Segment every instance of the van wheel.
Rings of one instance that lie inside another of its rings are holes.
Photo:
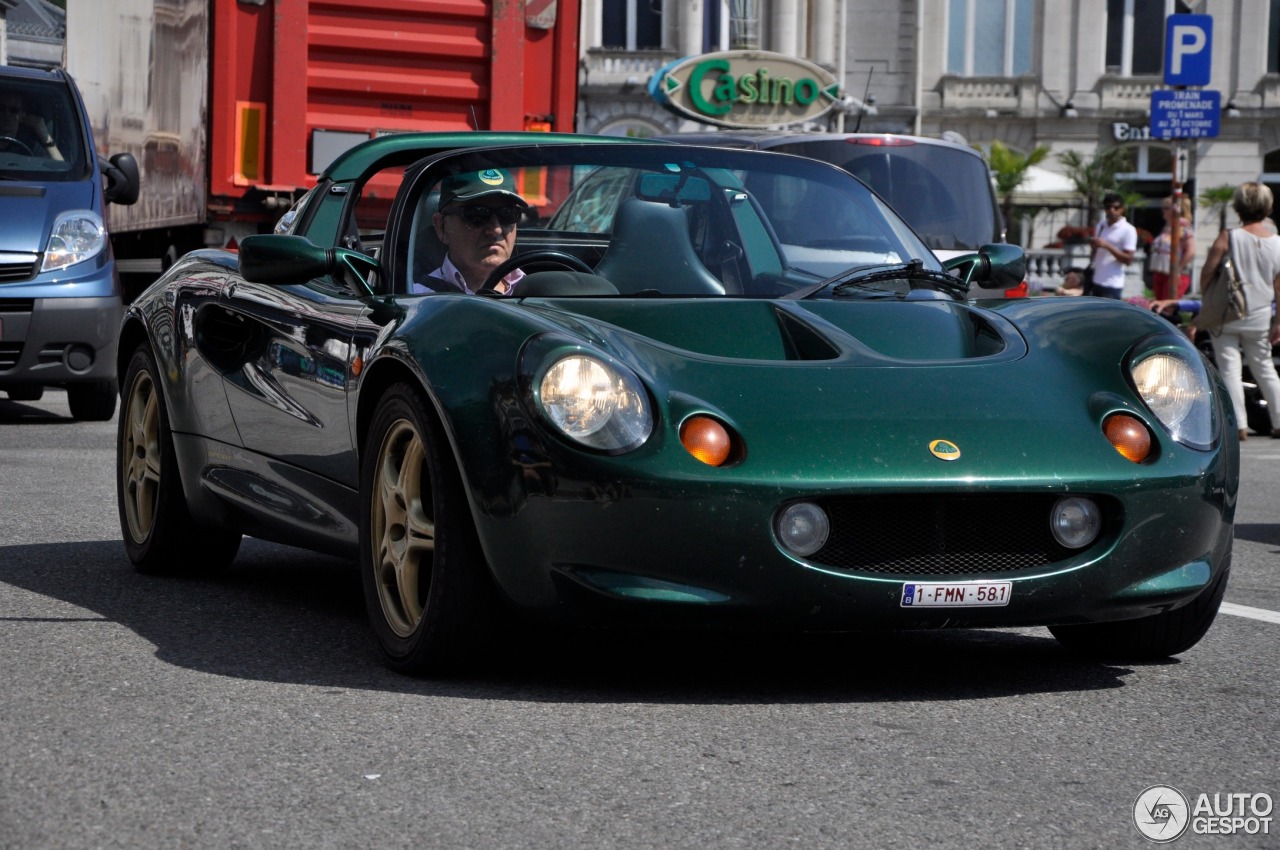
[[[105,421],[110,419],[115,412],[116,406],[117,388],[114,381],[97,381],[68,385],[67,390],[68,402],[71,414],[74,419],[86,421]]]
[[[199,525],[191,516],[185,502],[165,406],[152,353],[144,344],[133,353],[125,378],[122,410],[117,429],[117,500],[123,538],[127,554],[139,572],[154,574],[185,574],[209,572],[229,565],[239,549],[241,534]]]

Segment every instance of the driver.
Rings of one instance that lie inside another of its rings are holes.
[[[447,252],[442,264],[425,282],[412,281],[410,290],[414,293],[457,291],[474,294],[492,271],[511,257],[515,243],[517,222],[529,204],[514,191],[514,182],[508,173],[497,169],[453,175],[443,180],[437,210],[432,216],[432,226]],[[493,290],[500,294],[508,294],[525,273],[517,268],[500,280]]]
[[[25,100],[18,91],[0,91],[0,152],[15,152],[30,156],[48,158],[61,161],[63,157],[42,116],[27,111]]]

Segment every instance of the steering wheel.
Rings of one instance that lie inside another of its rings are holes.
[[[25,143],[15,137],[0,135],[0,141],[15,143],[23,148],[28,156],[35,156],[34,151]]]
[[[502,279],[516,268],[522,268],[527,265],[543,265],[588,273],[592,273],[592,268],[581,259],[569,253],[553,250],[536,250],[512,256],[495,268],[487,277],[476,293],[491,293]]]

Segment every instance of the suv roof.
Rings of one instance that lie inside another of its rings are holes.
[[[981,158],[981,154],[975,149],[953,141],[939,138],[888,133],[858,133],[814,132],[779,130],[739,130],[727,129],[716,131],[702,131],[659,135],[658,139],[684,142],[688,143],[763,149],[781,144],[802,141],[846,141],[879,140],[883,143],[909,143],[946,146],[957,149]]]
[[[1004,227],[990,172],[980,151],[966,145],[942,139],[898,134],[862,133],[802,132],[778,130],[725,130],[661,135],[659,139],[692,144],[781,151],[826,161],[854,174],[891,204],[924,239],[931,248],[943,255],[978,249],[983,244],[1004,241]]]

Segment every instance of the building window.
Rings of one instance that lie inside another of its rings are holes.
[[[1031,71],[1034,39],[1034,0],[949,0],[947,15],[947,72],[966,76],[1017,76]]]
[[[1270,0],[1270,11],[1268,21],[1268,62],[1267,69],[1268,73],[1280,73],[1280,0]]]
[[[1157,76],[1162,73],[1163,50],[1166,27],[1165,18],[1170,14],[1182,14],[1192,12],[1189,3],[1182,0],[1107,0],[1106,52],[1107,73],[1125,76],[1152,75]]]
[[[731,21],[735,13],[730,7],[730,0],[709,0],[704,5],[703,30],[703,52],[712,52],[729,48],[731,44]],[[739,12],[753,11],[753,8],[739,2],[734,4]],[[758,21],[752,21],[752,32],[756,33],[756,43],[758,47]]]
[[[603,47],[632,50],[662,48],[662,25],[661,0],[604,0],[601,19]]]
[[[1274,149],[1264,154],[1262,171],[1258,180],[1271,188],[1276,198],[1280,199],[1280,149]],[[1272,219],[1276,218],[1277,211],[1273,211]]]
[[[1172,151],[1168,143],[1132,144],[1125,149],[1130,156],[1126,166],[1128,170],[1117,171],[1115,175],[1116,179],[1123,182],[1132,182],[1158,180],[1170,183],[1172,176]]]

